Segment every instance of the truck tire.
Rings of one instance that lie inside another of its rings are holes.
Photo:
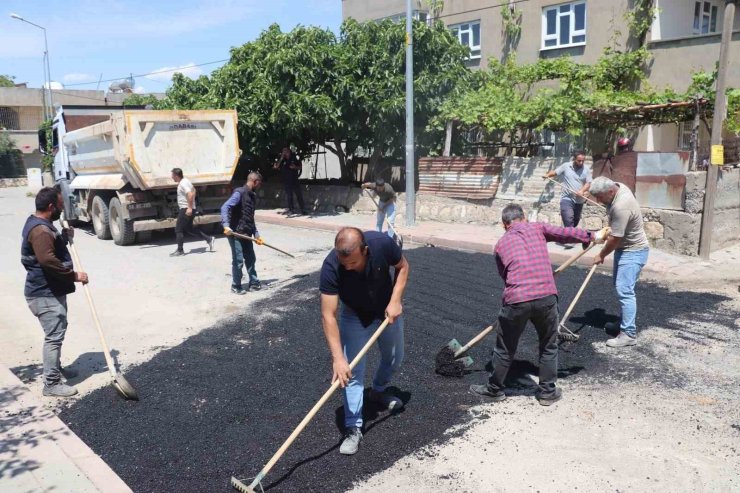
[[[109,205],[110,231],[115,244],[123,246],[133,244],[135,239],[134,225],[133,221],[125,219],[123,216],[123,207],[120,201],[117,197],[111,199]]]
[[[95,196],[92,203],[91,212],[93,227],[97,237],[100,239],[106,240],[111,239],[111,234],[109,222],[109,209],[102,197],[98,196]]]

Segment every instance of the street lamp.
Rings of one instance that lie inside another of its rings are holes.
[[[42,30],[44,34],[45,49],[44,54],[44,72],[45,82],[48,99],[45,97],[45,106],[47,109],[45,112],[45,118],[50,120],[53,116],[53,95],[51,89],[51,79],[49,61],[49,54],[46,30],[44,27],[27,20],[15,13],[10,13],[10,17],[38,28]]]

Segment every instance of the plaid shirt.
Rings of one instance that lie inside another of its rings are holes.
[[[551,295],[558,295],[547,247],[547,241],[554,241],[564,243],[586,243],[591,241],[591,233],[584,229],[569,227],[559,227],[537,222],[515,222],[493,248],[499,274],[505,282],[503,297],[503,305],[525,302]]]

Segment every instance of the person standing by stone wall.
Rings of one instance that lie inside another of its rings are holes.
[[[582,151],[577,151],[573,156],[572,160],[563,163],[554,170],[550,171],[543,176],[543,179],[552,178],[557,176],[557,180],[562,183],[562,187],[560,203],[560,210],[563,227],[577,227],[580,221],[583,207],[586,201],[585,196],[589,189],[592,179],[592,173],[591,168],[585,165],[585,153]]]

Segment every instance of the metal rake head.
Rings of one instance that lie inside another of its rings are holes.
[[[232,476],[231,479],[231,486],[237,490],[243,493],[255,493],[259,492],[264,493],[264,490],[260,481],[255,487],[246,484],[244,484],[254,478],[245,478],[241,480],[237,478]]]
[[[561,323],[558,327],[557,333],[559,340],[569,342],[576,342],[579,340],[580,336],[570,330]]]

